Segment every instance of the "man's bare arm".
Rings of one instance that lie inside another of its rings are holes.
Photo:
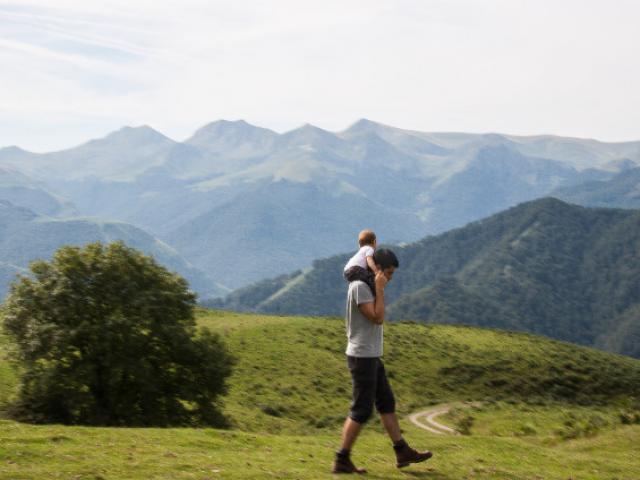
[[[358,307],[362,314],[369,320],[375,324],[383,324],[384,320],[384,301],[381,296],[376,295],[376,298],[374,302],[366,303],[358,305]]]
[[[376,291],[375,301],[358,305],[360,312],[368,319],[372,322],[379,325],[383,324],[385,314],[384,291],[387,281],[386,276],[381,272],[376,275],[375,283]]]

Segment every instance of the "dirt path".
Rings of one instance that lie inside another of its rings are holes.
[[[435,418],[439,416],[447,413],[454,407],[469,407],[474,405],[478,405],[478,403],[465,404],[459,404],[443,404],[432,407],[426,410],[420,411],[409,415],[409,421],[418,427],[435,434],[450,435],[458,435],[459,432],[451,428],[436,421]]]

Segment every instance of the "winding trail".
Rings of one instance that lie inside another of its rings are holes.
[[[443,404],[432,407],[431,408],[410,414],[408,418],[410,422],[418,427],[435,434],[448,435],[459,435],[460,433],[454,429],[440,423],[435,420],[436,417],[447,413],[454,407],[470,407],[480,404],[476,402],[471,403],[461,404]]]

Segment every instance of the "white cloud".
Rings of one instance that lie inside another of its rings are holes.
[[[124,125],[150,124],[173,138],[182,139],[204,123],[219,118],[240,118],[281,131],[309,122],[331,129],[341,129],[361,116],[403,127],[423,130],[492,131],[521,134],[551,133],[611,140],[640,139],[640,94],[636,86],[640,80],[640,34],[637,28],[640,5],[631,1],[472,0],[324,1],[140,1],[25,0],[15,4],[0,1],[0,61],[5,67],[0,79],[0,145],[16,144],[39,151],[70,146]]]

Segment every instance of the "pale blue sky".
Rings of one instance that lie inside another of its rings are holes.
[[[429,131],[501,132],[515,134],[553,134],[615,141],[640,139],[640,2],[629,0],[392,0],[281,0],[259,1],[171,0],[157,1],[135,0],[25,0],[0,2],[0,147],[14,144],[37,152],[70,147],[124,126],[148,124],[177,140],[183,140],[197,128],[214,119],[240,119],[281,132],[308,122],[332,130],[340,130],[362,117],[400,127]]]

